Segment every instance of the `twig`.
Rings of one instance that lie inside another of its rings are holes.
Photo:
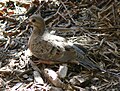
[[[8,84],[12,81],[21,76],[24,75],[24,74],[29,72],[33,70],[32,69],[28,69],[30,70],[27,70],[21,73],[17,76],[16,76],[12,79],[6,82],[6,84]]]
[[[69,10],[67,8],[64,3],[60,0],[60,1],[64,7],[66,11],[67,11],[70,18],[74,24],[78,25],[74,20],[70,14]]]
[[[4,20],[12,22],[20,22],[14,18],[6,16],[0,16],[0,20]]]
[[[6,44],[5,45],[4,49],[6,49],[6,51],[11,41],[11,39],[8,35],[7,37],[8,39]]]
[[[21,36],[23,34],[29,29],[29,25],[27,25],[25,30],[18,34],[17,37]]]

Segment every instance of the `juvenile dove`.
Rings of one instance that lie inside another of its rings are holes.
[[[53,34],[51,34],[47,31],[44,20],[40,15],[34,14],[36,15],[32,15],[29,19],[30,23],[31,22],[33,26],[33,31],[30,37],[28,42],[28,46],[32,54],[33,55],[38,58],[47,62],[48,61],[64,63],[70,63],[74,62],[78,63],[88,69],[98,69],[98,66],[87,57],[86,56],[85,54],[77,45],[70,42],[64,38]]]

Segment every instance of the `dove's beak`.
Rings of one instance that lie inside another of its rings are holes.
[[[29,25],[32,25],[32,19],[29,19],[28,22]]]

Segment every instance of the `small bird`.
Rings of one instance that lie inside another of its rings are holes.
[[[33,27],[33,31],[29,39],[28,44],[29,50],[31,51],[32,55],[44,61],[49,63],[50,61],[54,63],[60,62],[58,63],[77,63],[83,66],[88,69],[99,69],[99,67],[91,60],[86,56],[85,52],[81,49],[79,48],[82,48],[78,46],[78,45],[71,42],[64,38],[65,37],[58,36],[54,34],[49,33],[47,29],[46,28],[45,22],[43,18],[39,15],[37,14],[32,15],[29,19],[29,20],[31,23]]]

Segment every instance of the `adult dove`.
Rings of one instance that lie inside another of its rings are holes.
[[[49,63],[50,61],[56,63],[56,62],[65,63],[78,63],[88,69],[99,69],[99,67],[91,60],[87,57],[83,50],[82,50],[78,47],[79,46],[75,44],[71,42],[70,42],[66,39],[60,36],[55,35],[48,32],[46,28],[44,19],[39,15],[37,14],[32,15],[29,19],[30,23],[31,22],[33,26],[33,31],[29,39],[28,44],[29,50],[31,51],[32,55],[36,56],[35,57],[40,59],[44,61]]]

